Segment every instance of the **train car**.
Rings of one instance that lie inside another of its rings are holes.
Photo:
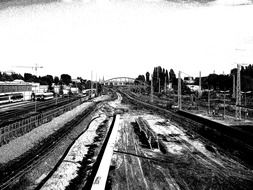
[[[11,94],[10,97],[10,102],[14,102],[23,101],[24,99],[24,97],[22,93],[17,93],[15,94]]]
[[[10,101],[10,96],[6,94],[2,94],[4,95],[0,95],[0,104],[3,104],[11,102]]]
[[[53,97],[54,97],[52,92],[47,92],[45,93],[36,93],[34,98],[33,99],[33,100],[42,101],[46,100],[53,99]]]
[[[11,103],[21,101],[25,100],[24,99],[23,94],[21,93],[9,94],[9,93],[7,94],[1,94],[0,97],[0,104]]]
[[[46,100],[53,99],[53,97],[54,97],[52,92],[46,92],[48,93],[43,93],[43,100]]]
[[[43,93],[36,93],[32,99],[33,99],[34,102],[36,100],[39,101],[43,100]]]

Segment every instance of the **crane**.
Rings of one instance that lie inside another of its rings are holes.
[[[38,68],[43,68],[43,66],[38,66],[36,63],[35,66],[16,66],[14,67],[23,68],[30,68],[35,70],[35,74],[37,77],[37,72]]]

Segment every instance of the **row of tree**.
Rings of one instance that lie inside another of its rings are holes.
[[[136,78],[135,83],[145,82],[146,84],[151,85],[151,81],[153,78],[153,83],[155,93],[156,92],[163,91],[168,84],[169,86],[169,83],[173,83],[171,84],[175,87],[177,84],[177,79],[175,74],[173,70],[174,69],[170,69],[169,73],[168,70],[159,66],[158,67],[154,67],[154,69],[152,74],[151,76],[149,72],[146,72],[146,75],[140,75]],[[159,88],[160,86],[160,90]]]
[[[219,75],[215,74],[211,74],[206,77],[203,77],[201,78],[202,82],[202,88],[206,89],[223,90],[230,90],[232,93],[233,87],[233,75],[235,78],[235,82],[237,79],[237,68],[235,68],[231,70],[230,74],[226,75],[222,74]],[[242,67],[241,70],[241,90],[244,91],[253,91],[253,65],[249,65],[245,67]],[[199,78],[196,78],[195,81],[195,85],[199,84]]]
[[[91,87],[91,81],[89,80],[81,79],[83,78],[79,77],[76,78],[80,80],[80,84],[79,82],[77,83],[73,81],[71,76],[67,74],[62,74],[59,79],[58,75],[54,77],[51,75],[39,76],[33,75],[29,73],[25,73],[23,77],[22,75],[14,72],[10,73],[2,72],[0,72],[0,81],[7,81],[22,80],[26,82],[34,82],[39,83],[42,85],[47,85],[49,86],[49,90],[52,90],[52,84],[63,86],[62,85],[71,85],[79,88],[79,90],[87,89]],[[93,88],[97,87],[95,86],[95,82],[93,85]]]
[[[202,77],[201,79],[202,89],[226,90],[230,90],[232,93],[233,87],[233,74],[236,80],[237,74],[237,68],[233,68],[235,69],[232,69],[230,74],[226,75],[222,74],[218,75],[219,74],[211,74],[206,77]],[[164,87],[170,83],[172,83],[172,85],[173,89],[177,90],[178,79],[177,78],[172,68],[168,73],[168,70],[159,66],[158,67],[154,67],[153,74],[152,72],[153,80],[154,91],[157,92],[159,91],[159,85],[160,87],[160,93],[164,88]],[[252,91],[253,93],[253,65],[249,65],[241,68],[241,90],[244,91]],[[142,75],[139,75],[136,79],[136,83],[140,82],[138,81],[144,82],[149,85],[151,84],[151,77],[149,72],[146,72],[146,76]],[[182,91],[188,91],[188,90],[184,82],[182,80]],[[198,76],[195,80],[194,84],[197,85],[199,84],[199,78]]]

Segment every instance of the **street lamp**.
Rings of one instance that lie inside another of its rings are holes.
[[[229,90],[225,91],[219,91],[224,94],[224,101],[223,105],[224,109],[223,117],[225,120],[225,96],[229,94],[225,94],[229,92]]]

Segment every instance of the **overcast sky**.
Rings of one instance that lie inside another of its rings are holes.
[[[62,2],[18,7],[13,7],[0,10],[0,71],[12,70],[21,73],[28,72],[33,73],[32,69],[22,69],[14,66],[32,66],[36,63],[45,68],[37,70],[39,75],[49,74],[58,76],[63,73],[68,73],[74,78],[78,76],[89,79],[93,70],[93,77],[102,77],[106,79],[119,76],[137,77],[138,74],[143,74],[147,71],[152,71],[154,66],[159,65],[168,69],[173,68],[177,74],[179,70],[197,77],[200,70],[205,75],[215,72],[219,74],[224,72],[229,73],[231,68],[236,67],[235,63],[253,63],[253,4],[238,6],[233,4],[248,4],[250,0],[218,0],[209,4],[191,4],[173,3],[161,0],[142,0],[128,1],[91,0],[77,1],[66,0]]]

